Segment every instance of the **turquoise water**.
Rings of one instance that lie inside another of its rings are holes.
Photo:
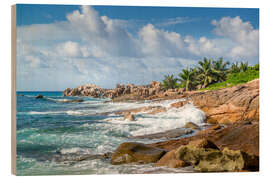
[[[149,106],[151,102],[139,103],[106,103],[107,99],[98,99],[86,97],[63,97],[61,92],[17,92],[17,174],[20,175],[85,174],[106,174],[129,173],[145,173],[148,171],[155,171],[162,172],[163,170],[155,168],[151,164],[147,165],[124,165],[116,166],[110,165],[109,160],[103,159],[90,159],[82,161],[75,160],[85,155],[92,155],[101,154],[114,151],[122,142],[131,141],[129,137],[133,135],[140,135],[158,132],[183,126],[186,122],[191,121],[198,123],[203,122],[204,114],[193,106],[187,107],[180,110],[172,111],[166,114],[152,115],[143,114],[136,116],[136,122],[123,121],[121,116],[114,115],[115,111],[145,106]],[[146,143],[151,143],[159,140],[131,140]],[[73,99],[83,99],[83,102],[71,103],[66,102]],[[158,104],[167,107],[172,102],[163,102]],[[42,99],[34,99],[37,94],[41,94],[45,97]],[[174,169],[169,171],[175,172]]]

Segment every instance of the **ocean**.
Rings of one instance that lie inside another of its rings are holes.
[[[180,100],[166,100],[158,102],[144,101],[146,102],[122,102],[116,103],[108,102],[109,99],[101,99],[86,97],[66,97],[62,96],[62,92],[17,92],[17,175],[45,175],[68,174],[101,174],[166,173],[193,172],[191,167],[175,169],[160,167],[156,167],[152,164],[138,165],[131,164],[121,165],[111,165],[109,159],[91,158],[83,160],[77,160],[82,157],[92,155],[97,155],[112,152],[123,142],[134,142],[151,143],[165,140],[163,139],[150,140],[148,139],[130,139],[131,136],[143,135],[160,132],[177,128],[182,128],[188,122],[193,122],[199,125],[203,125],[205,118],[204,113],[193,105],[189,104],[177,109],[171,109],[167,112],[154,115],[143,113],[135,116],[137,120],[133,121],[123,120],[123,117],[115,114],[116,111],[148,106],[162,106],[169,109],[171,103],[176,102]],[[68,101],[74,99],[83,99],[83,102],[76,102],[68,103]],[[37,94],[41,94],[45,97],[42,99],[34,99]]]

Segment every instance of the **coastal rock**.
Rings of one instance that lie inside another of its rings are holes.
[[[158,161],[166,152],[165,150],[157,148],[151,147],[147,145],[141,143],[129,142],[125,142],[127,143],[122,143],[116,150],[113,154],[112,154],[110,163],[114,165],[130,163],[154,163]]]
[[[187,145],[183,145],[178,148],[175,153],[176,154],[176,158],[194,166],[198,164],[200,161],[208,158],[209,160],[212,159],[217,159],[222,157],[222,153],[221,151],[216,149],[212,149],[208,148],[209,149],[203,148],[199,148]]]
[[[215,149],[219,149],[214,143],[209,140],[208,140],[204,138],[201,139],[190,141],[188,145],[195,148],[208,148]]]
[[[160,113],[165,112],[168,110],[164,107],[160,106],[155,106],[157,107],[153,107],[148,113],[147,111],[147,114],[151,114],[154,115]]]
[[[65,103],[72,103],[83,102],[85,100],[81,99],[72,99],[74,100],[62,101]]]
[[[212,142],[221,150],[222,150],[226,147],[232,150],[240,150],[244,152],[252,155],[259,156],[259,124],[251,121],[253,123],[248,123],[244,122],[237,124],[233,124],[223,128],[219,128],[216,130],[211,129],[205,130],[201,133],[197,133],[195,136],[183,138],[176,140],[172,140],[154,143],[149,146],[165,149],[169,151],[179,147],[183,145],[187,145],[191,141],[200,139],[205,138]]]
[[[177,92],[179,93],[177,94],[183,94],[185,90],[184,88],[179,88]]]
[[[200,130],[201,128],[199,126],[192,122],[187,122],[189,123],[186,123],[184,127],[187,128],[193,129],[196,130]]]
[[[35,95],[35,99],[40,99],[44,98],[44,96],[40,94],[36,96]]]
[[[230,124],[242,121],[251,119],[253,121],[259,121],[259,79],[257,79],[244,84],[218,90],[208,91],[199,91],[186,93],[185,96],[189,98],[193,103],[196,106],[203,110],[206,114],[208,123]]]
[[[155,165],[156,166],[166,166],[170,168],[178,168],[188,166],[189,164],[183,161],[176,158],[176,150],[172,150],[172,151],[166,153]]]
[[[182,107],[189,102],[185,101],[178,101],[180,102],[173,103],[169,106],[172,108],[178,108]]]
[[[145,107],[141,107],[127,110],[125,110],[116,112],[117,115],[124,115],[129,113],[136,114],[142,112],[144,112],[152,110],[152,109],[156,107],[153,106],[149,106]]]
[[[115,88],[113,89],[103,89],[93,84],[91,84],[80,86],[77,87],[72,89],[68,88],[63,91],[63,95],[66,96],[88,96],[96,98],[110,98],[114,100],[115,102],[119,101],[134,100],[140,100],[151,99],[155,98],[158,94],[163,94],[162,91],[162,87],[160,82],[154,81],[151,83],[153,84],[136,86],[133,84],[127,84],[126,86],[122,84],[117,84]],[[171,91],[171,92],[175,93],[175,90]]]
[[[258,168],[259,164],[258,165],[258,160],[257,158],[239,150],[236,151],[225,148],[222,152],[218,150],[214,149],[206,148],[200,148],[194,147],[187,145],[183,146],[182,146],[176,150],[175,155],[176,153],[176,158],[193,165],[195,170],[202,172],[220,172],[229,171],[229,172],[245,170],[254,169]]]
[[[124,120],[135,121],[135,116],[129,112],[128,112],[124,114],[124,119],[123,117]]]

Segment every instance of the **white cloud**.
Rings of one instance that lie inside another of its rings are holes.
[[[142,48],[142,52],[147,55],[154,56],[170,56],[168,57],[179,55],[181,52],[183,47],[183,43],[180,34],[173,32],[169,32],[155,28],[153,24],[149,24],[143,27],[142,27],[140,31],[139,32],[140,44]]]
[[[68,41],[64,43],[58,45],[56,49],[59,55],[71,57],[75,57],[83,55],[82,54],[82,52],[80,47],[78,43],[70,41]]]
[[[213,19],[212,24],[217,27],[215,27],[214,31],[217,35],[222,36],[229,38],[234,42],[236,43],[236,46],[232,47],[231,52],[231,57],[234,58],[253,58],[258,57],[259,53],[259,31],[258,29],[254,29],[250,22],[243,22],[243,20],[238,16],[234,18],[228,17],[223,17],[220,21],[214,20]]]
[[[161,80],[165,74],[173,73],[176,74],[180,71],[182,67],[191,66],[204,57],[216,58],[221,56],[229,60],[234,60],[234,58],[244,58],[247,60],[252,60],[258,58],[258,51],[259,31],[253,28],[249,22],[243,22],[240,17],[231,18],[227,17],[217,20],[212,21],[217,38],[209,38],[205,37],[195,38],[191,36],[183,36],[179,33],[159,29],[160,23],[143,25],[136,33],[131,33],[128,20],[112,19],[106,16],[99,16],[98,12],[88,6],[83,6],[80,11],[78,10],[67,15],[67,21],[48,24],[23,26],[17,28],[18,32],[18,71],[20,75],[18,77],[21,82],[18,88],[32,87],[31,82],[35,79],[38,83],[38,77],[43,77],[43,87],[54,88],[59,86],[59,90],[69,87],[73,87],[80,84],[95,83],[101,86],[110,87],[119,82],[123,83],[127,82],[141,84],[148,83],[152,80]],[[185,19],[176,18],[161,26],[177,23],[183,23]],[[63,85],[56,85],[56,76]]]

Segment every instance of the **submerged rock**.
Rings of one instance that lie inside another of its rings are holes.
[[[35,99],[40,99],[44,98],[44,96],[40,94],[36,96],[35,95]]]
[[[61,152],[57,152],[60,153],[52,157],[52,161],[59,162],[68,162],[66,161],[77,162],[87,160],[95,160],[93,159],[107,160],[111,158],[111,152],[109,152],[102,154],[81,154],[73,153],[65,154],[61,154]]]
[[[72,103],[83,102],[85,100],[81,99],[75,99],[71,100],[63,101],[65,103]]]
[[[121,144],[112,155],[111,158],[111,164],[116,165],[120,164],[133,163],[153,163],[158,161],[166,152],[165,150],[157,148],[151,147],[147,145],[141,143],[131,142],[127,142]]]

